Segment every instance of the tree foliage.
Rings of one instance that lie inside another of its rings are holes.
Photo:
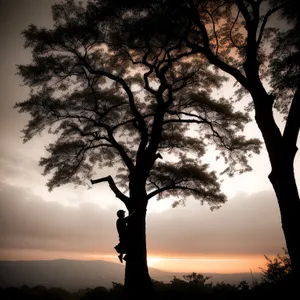
[[[291,263],[290,258],[286,249],[284,249],[284,253],[283,255],[277,254],[275,258],[273,259],[272,259],[265,255],[267,262],[266,268],[262,268],[262,276],[263,282],[267,283],[276,284],[278,285],[284,281],[290,280],[291,272]]]
[[[52,6],[53,29],[40,28],[32,24],[23,33],[26,48],[32,51],[32,62],[18,66],[18,72],[25,84],[31,88],[29,98],[15,105],[19,112],[30,114],[30,119],[23,131],[25,143],[45,131],[58,137],[46,147],[49,156],[41,158],[40,165],[44,167],[44,175],[50,175],[48,186],[50,190],[67,183],[81,184],[105,168],[111,168],[115,179],[110,176],[104,177],[101,181],[107,181],[117,197],[125,203],[128,198],[125,193],[130,188],[128,178],[136,171],[144,174],[149,199],[155,196],[163,197],[172,196],[193,196],[201,201],[205,200],[214,208],[225,201],[225,195],[221,193],[216,173],[209,169],[209,165],[201,162],[201,158],[205,153],[207,145],[214,145],[227,164],[226,172],[231,175],[237,170],[242,172],[251,170],[247,158],[252,152],[259,153],[260,143],[257,139],[246,139],[241,133],[244,126],[250,119],[247,114],[236,112],[230,102],[224,99],[213,99],[211,94],[216,88],[220,88],[225,78],[215,73],[202,58],[189,61],[189,54],[171,40],[145,36],[139,39],[139,48],[126,32],[128,18],[124,16],[118,20],[106,17],[113,13],[106,2],[90,2],[85,6],[70,0]],[[172,160],[165,159],[168,155],[172,155]],[[116,41],[117,30],[120,41]]]

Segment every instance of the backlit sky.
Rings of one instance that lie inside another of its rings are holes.
[[[75,259],[102,259],[118,262],[113,248],[118,240],[115,228],[116,210],[125,208],[114,196],[106,183],[99,184],[90,189],[83,187],[63,186],[49,193],[45,185],[47,179],[41,175],[42,170],[38,165],[39,158],[44,155],[44,147],[50,141],[45,137],[38,137],[23,145],[20,131],[26,123],[26,116],[19,114],[12,108],[15,102],[26,99],[28,90],[20,85],[20,78],[15,75],[16,71],[15,65],[28,62],[29,56],[23,49],[23,39],[19,33],[31,23],[48,26],[51,22],[50,7],[54,1],[44,0],[0,0],[0,35],[1,39],[0,56],[1,61],[0,90],[0,136],[0,260],[24,260],[66,258]],[[282,252],[285,245],[276,198],[267,177],[270,171],[267,153],[263,150],[259,156],[252,157],[251,165],[254,171],[223,181],[222,190],[228,195],[228,202],[219,210],[211,212],[208,206],[191,199],[185,207],[171,208],[171,200],[150,203],[148,208],[147,229],[149,264],[154,267],[171,271],[219,272],[221,273],[257,271],[265,265],[264,255],[272,256]],[[255,124],[250,124],[245,131],[253,137],[262,137]],[[299,186],[300,181],[299,154],[295,162],[296,178]],[[225,95],[230,95],[230,88],[218,92]],[[278,119],[281,129],[283,123]]]

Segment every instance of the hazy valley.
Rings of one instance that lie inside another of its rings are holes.
[[[75,291],[89,287],[92,288],[99,286],[110,288],[113,282],[123,283],[125,270],[124,265],[100,260],[94,261],[68,260],[60,259],[62,260],[26,261],[0,261],[0,288],[15,287],[20,287],[24,285],[31,287],[39,285],[47,287],[59,287],[69,291]],[[244,279],[251,285],[254,280],[258,281],[260,277],[260,273],[250,273],[225,274],[207,273],[203,273],[203,275],[211,277],[209,281],[213,283],[223,282],[231,284],[237,284]],[[156,269],[150,268],[150,274],[153,279],[167,283],[171,281],[175,275],[179,279],[187,273],[166,272]]]

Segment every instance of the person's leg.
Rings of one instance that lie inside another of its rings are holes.
[[[120,253],[118,257],[121,263],[123,263],[123,253]]]

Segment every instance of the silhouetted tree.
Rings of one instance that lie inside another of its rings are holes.
[[[113,282],[112,283],[112,288],[109,289],[109,294],[111,295],[112,299],[118,300],[116,299],[122,299],[123,293],[123,285],[121,283]]]
[[[273,259],[272,259],[265,255],[266,261],[267,259],[267,264],[266,269],[262,268],[262,279],[263,281],[268,283],[277,284],[282,282],[285,281],[285,282],[290,281],[291,271],[291,263],[290,258],[286,250],[284,248],[285,252],[283,255],[277,254],[277,256]]]
[[[126,23],[133,31],[132,39],[138,45],[139,36],[168,36],[173,43],[179,42],[191,55],[203,55],[210,63],[236,80],[237,91],[236,95],[238,101],[247,93],[251,95],[252,100],[247,108],[255,110],[255,120],[262,134],[269,157],[271,168],[269,179],[276,194],[281,216],[282,226],[296,282],[300,282],[300,245],[297,234],[300,228],[300,201],[294,173],[294,160],[297,150],[297,139],[300,125],[299,54],[299,39],[300,35],[299,12],[296,1],[290,0],[259,0],[255,1],[243,0],[188,0],[184,1],[176,0],[154,0],[138,1],[132,0],[124,1],[112,0],[108,5],[118,5],[120,11],[132,12],[131,21]],[[278,110],[285,118],[285,126],[282,132],[274,120],[273,109]],[[282,18],[281,23],[277,23],[279,14]]]
[[[253,296],[256,297],[258,296],[263,297],[267,296],[268,297],[293,298],[299,296],[299,288],[294,286],[291,270],[291,263],[290,258],[286,249],[284,247],[284,254],[278,254],[272,259],[265,255],[267,262],[265,268],[261,268],[261,278],[260,282],[253,286]]]
[[[198,285],[199,286],[209,286],[213,285],[210,283],[205,283],[212,277],[208,277],[198,273],[193,272],[193,273],[186,275],[183,276],[184,280],[185,280],[189,283]]]
[[[96,288],[87,290],[84,295],[83,295],[81,299],[84,300],[99,300],[97,299],[105,300],[110,299],[109,292],[106,288],[102,287],[98,287]]]
[[[237,288],[241,291],[248,291],[250,288],[249,283],[246,281],[244,280],[240,282],[237,286]]]
[[[226,99],[211,99],[210,94],[214,89],[220,87],[224,78],[213,73],[202,59],[189,61],[178,45],[154,37],[139,39],[140,47],[130,48],[131,41],[118,20],[108,17],[109,11],[102,10],[92,1],[86,7],[69,0],[52,6],[54,26],[50,29],[30,25],[23,33],[26,47],[32,50],[32,61],[28,64],[18,66],[19,74],[31,91],[28,99],[15,105],[19,112],[30,114],[30,119],[24,130],[24,143],[45,131],[58,136],[57,140],[47,146],[49,156],[41,158],[40,165],[44,167],[44,175],[51,175],[48,184],[49,190],[67,183],[80,184],[105,170],[111,174],[92,181],[94,183],[107,182],[116,197],[124,203],[130,213],[136,211],[129,225],[130,239],[125,275],[125,292],[128,297],[146,298],[151,296],[152,285],[147,266],[146,235],[146,211],[150,198],[174,196],[185,198],[191,196],[210,205],[212,209],[217,208],[227,200],[221,192],[216,173],[200,160],[209,145],[214,145],[228,165],[225,171],[231,175],[237,170],[241,172],[249,171],[247,155],[259,151],[260,144],[257,139],[247,139],[239,133],[250,116],[235,111]],[[115,39],[117,30],[122,44]],[[169,153],[172,157],[171,161],[165,158]],[[194,135],[189,133],[194,128]]]

